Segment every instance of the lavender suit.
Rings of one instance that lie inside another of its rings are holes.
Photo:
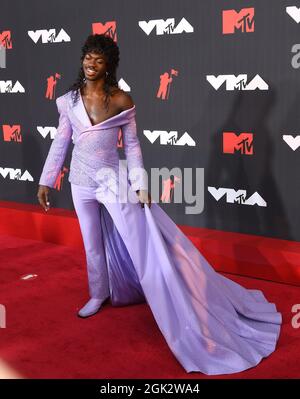
[[[153,201],[150,209],[146,204],[143,209],[139,204],[135,190],[148,188],[146,174],[129,175],[122,180],[117,147],[118,134],[121,127],[129,173],[137,168],[143,168],[143,160],[136,127],[135,106],[93,126],[86,111],[81,95],[78,102],[73,106],[70,91],[56,100],[60,116],[57,132],[49,151],[39,183],[46,186],[53,187],[62,166],[70,141],[74,142],[69,178],[71,184],[73,201],[80,225],[86,254],[90,297],[101,298],[110,295],[112,305],[119,306],[146,301],[150,308],[160,330],[176,358],[187,372],[198,371],[208,375],[231,374],[253,367],[275,350],[283,318],[273,303],[268,302],[261,291],[247,289],[218,273],[213,268],[158,204]],[[137,201],[112,201],[111,197],[119,199],[120,187],[129,188]],[[115,173],[99,173],[99,171],[111,171]]]

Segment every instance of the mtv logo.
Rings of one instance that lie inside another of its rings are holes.
[[[223,132],[223,153],[228,153],[232,154],[236,152],[240,152],[241,154],[252,155],[253,153],[253,134],[251,133],[241,133],[238,135],[233,132]]]
[[[20,125],[11,125],[13,126],[7,125],[3,125],[3,131],[4,141],[11,141],[22,142],[21,128]]]
[[[237,31],[244,33],[254,32],[254,16],[255,8],[244,8],[237,12],[234,10],[223,10],[222,14],[223,28],[222,34],[233,34]]]
[[[93,34],[104,34],[110,37],[116,42],[117,42],[116,23],[116,21],[109,21],[104,24],[100,22],[92,23],[92,30]]]
[[[3,47],[7,49],[12,49],[12,42],[11,35],[11,31],[3,31],[1,32],[0,33],[0,42]]]

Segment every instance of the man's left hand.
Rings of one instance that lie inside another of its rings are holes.
[[[146,190],[137,190],[136,192],[138,196],[139,200],[141,204],[141,207],[144,208],[144,204],[147,203],[150,209],[151,205],[151,197],[150,193]]]

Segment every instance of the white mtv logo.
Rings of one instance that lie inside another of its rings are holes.
[[[32,182],[34,181],[33,177],[31,175],[27,170],[23,173],[22,171],[21,173],[21,169],[5,168],[0,167],[0,177],[1,175],[4,179],[7,177],[11,180],[31,181]]]
[[[13,86],[12,80],[6,80],[8,81],[0,80],[0,92],[3,93],[15,93],[19,92],[21,93],[25,93],[25,89],[24,88],[19,81],[16,81],[14,85]]]
[[[248,78],[247,74],[239,74],[238,76],[232,75],[220,75],[216,76],[212,75],[207,75],[206,80],[213,86],[216,91],[222,86],[225,81],[226,83],[226,90],[250,90],[250,91],[258,89],[261,90],[268,90],[269,88],[268,84],[257,74],[248,84],[247,82]]]
[[[6,328],[6,309],[4,305],[0,304],[0,328]]]
[[[229,188],[216,188],[208,185],[208,190],[213,197],[218,201],[223,197],[226,197],[226,203],[237,203],[245,205],[255,205],[266,207],[267,205],[266,201],[256,192],[247,199],[247,191],[242,189],[237,190]]]
[[[175,18],[169,18],[165,20],[161,19],[152,20],[148,21],[139,21],[138,23],[141,29],[148,35],[156,28],[156,35],[171,34],[180,34],[184,32],[189,33],[195,32],[193,26],[183,17],[175,28]]]
[[[291,135],[283,135],[283,140],[288,144],[290,148],[294,151],[299,148],[300,144],[300,136],[298,135],[295,137],[294,137]]]
[[[300,22],[300,8],[299,8],[296,6],[289,6],[285,8],[288,15],[290,15],[295,22],[298,23]]]
[[[179,139],[178,136],[178,132],[176,131],[169,131],[171,132],[164,131],[160,131],[156,130],[152,131],[148,130],[144,130],[144,134],[147,138],[152,144],[159,138],[160,138],[160,144],[165,145],[169,144],[172,145],[185,146],[183,145],[194,146],[196,145],[194,140],[190,137],[190,136],[186,131]]]
[[[70,36],[66,33],[64,29],[61,29],[57,35],[56,33],[56,29],[54,28],[52,29],[45,29],[33,31],[33,30],[28,31],[28,34],[31,39],[36,43],[38,42],[41,37],[42,44],[43,43],[55,43],[66,42],[70,42],[71,40]]]

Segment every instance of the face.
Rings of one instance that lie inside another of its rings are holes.
[[[106,70],[106,60],[104,55],[97,53],[91,52],[86,54],[83,60],[83,65],[82,63],[84,73],[87,80],[96,80],[100,78],[105,75]]]

